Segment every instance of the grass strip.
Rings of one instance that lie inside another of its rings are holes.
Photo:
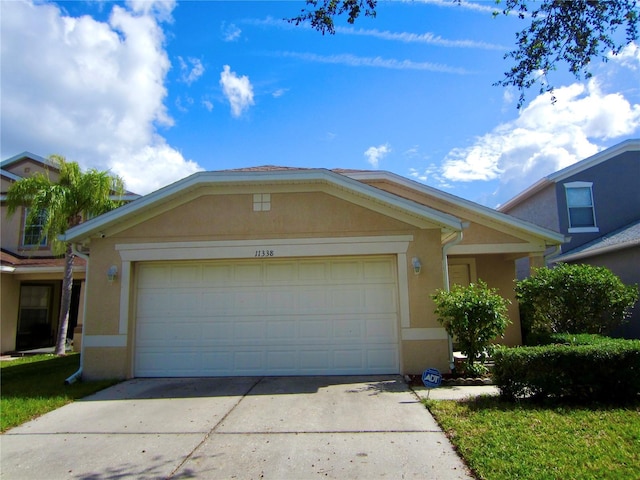
[[[65,385],[64,381],[79,368],[80,354],[71,354],[63,357],[57,357],[53,355],[39,355],[21,358],[0,363],[0,432],[4,432],[9,429],[109,386],[115,384],[117,380],[109,380],[90,382],[77,382],[71,385]]]
[[[492,480],[511,479],[624,479],[637,480],[640,476],[640,402],[624,406],[590,405],[541,405],[527,402],[511,403],[502,401],[495,397],[481,397],[477,399],[462,401],[446,401],[426,400],[425,404],[437,420],[468,465],[480,479]]]

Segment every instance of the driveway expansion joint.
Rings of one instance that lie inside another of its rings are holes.
[[[171,479],[177,473],[179,469],[189,461],[197,450],[201,448],[216,430],[228,417],[237,407],[254,389],[259,383],[263,381],[264,377],[259,377],[239,399],[213,427],[210,431],[206,433],[202,440],[188,453],[180,464],[168,475],[167,480]]]

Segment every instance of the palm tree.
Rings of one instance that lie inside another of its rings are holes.
[[[26,224],[34,224],[43,222],[39,240],[50,239],[53,253],[57,255],[64,254],[65,264],[62,288],[62,294],[55,351],[55,355],[64,355],[66,342],[73,282],[72,268],[75,255],[71,243],[60,241],[58,236],[63,234],[70,228],[76,226],[86,219],[102,214],[119,206],[123,201],[116,199],[124,194],[124,183],[121,178],[104,171],[92,169],[83,173],[77,163],[68,161],[63,156],[53,155],[48,158],[59,173],[59,178],[55,182],[50,179],[47,171],[17,181],[9,188],[6,198],[9,216],[13,215],[19,207],[28,207]]]

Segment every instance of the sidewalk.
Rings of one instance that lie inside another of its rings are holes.
[[[460,400],[468,398],[477,397],[483,395],[499,395],[499,389],[493,385],[483,385],[481,386],[444,386],[432,389],[428,389],[422,386],[414,386],[410,387],[419,397],[420,399],[447,400]]]

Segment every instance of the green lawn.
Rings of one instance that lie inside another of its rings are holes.
[[[501,401],[496,397],[482,397],[475,400],[457,402],[429,400],[425,402],[466,462],[479,478],[488,480],[507,479],[599,479],[629,479],[637,480],[640,476],[640,402],[622,407],[595,405],[588,406],[544,405],[525,402],[509,403]]]
[[[79,368],[80,354],[73,354],[63,357],[58,357],[51,355],[41,355],[0,362],[0,432],[4,431],[50,411],[118,382],[115,381],[83,382],[77,382],[71,385],[64,385],[64,381]]]

